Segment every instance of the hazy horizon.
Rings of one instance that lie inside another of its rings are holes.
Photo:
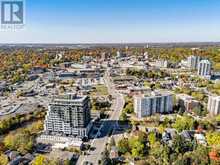
[[[26,11],[25,22],[25,27],[23,30],[13,31],[0,31],[0,43],[18,44],[21,43],[49,43],[54,44],[61,43],[74,44],[85,44],[90,43],[94,44],[99,43],[153,43],[198,42],[220,42],[220,32],[218,28],[220,25],[220,13],[220,1],[216,0],[208,1],[210,0],[187,0],[183,1],[175,0],[166,1],[162,0],[141,0],[137,1],[129,0],[112,0],[108,1],[96,0],[91,1],[87,0],[68,0],[64,1],[54,0],[53,2],[46,0],[30,1],[26,0],[25,11]]]

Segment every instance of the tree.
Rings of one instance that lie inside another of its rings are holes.
[[[200,116],[206,116],[207,112],[207,110],[203,108],[201,107],[203,106],[197,106],[199,107],[195,107],[192,111],[195,115]]]
[[[6,149],[3,143],[4,142],[0,142],[0,153],[5,151]]]
[[[119,141],[117,146],[118,148],[119,153],[124,154],[128,152],[130,152],[130,150],[129,143],[127,138],[124,138]]]
[[[154,132],[150,132],[148,135],[148,139],[150,143],[151,146],[155,144],[156,140],[156,134]]]
[[[33,138],[28,131],[24,130],[20,133],[14,134],[10,134],[5,137],[4,140],[4,145],[8,148],[12,150],[16,150],[21,153],[24,154],[28,153],[28,152],[32,151],[33,145]]]
[[[48,161],[46,157],[42,155],[37,155],[39,156],[36,156],[32,163],[32,165],[43,165],[48,164]]]
[[[161,123],[158,128],[159,133],[162,134],[165,130],[165,128]]]
[[[137,162],[136,161],[136,165],[151,165],[146,161],[148,160],[141,160]]]
[[[180,153],[182,154],[188,151],[192,151],[193,147],[193,144],[192,143],[187,141],[180,135],[176,135],[173,140],[173,143],[172,148],[176,153]]]
[[[63,164],[64,165],[71,165],[71,161],[67,160],[65,160]]]
[[[156,89],[160,89],[162,87],[160,83],[157,82],[154,87]]]
[[[208,149],[206,147],[202,146],[198,146],[196,150],[187,152],[181,154],[180,153],[178,157],[174,163],[175,164],[183,164],[183,165],[187,164],[204,165],[209,165],[210,163],[208,152]]]
[[[33,121],[35,119],[40,119],[44,117],[45,115],[45,111],[41,110],[42,111],[36,111],[33,113],[28,114],[24,115],[17,115],[14,117],[12,117],[6,118],[0,121],[0,135],[4,134],[11,130],[15,129],[19,126],[25,122],[29,121]],[[40,129],[40,124],[37,123],[41,123],[40,122],[37,122],[32,124],[35,128],[35,123],[37,128],[38,127],[39,127],[38,131],[36,128],[35,132],[36,134],[36,130],[38,132],[43,129],[43,124],[41,124],[41,128]],[[32,134],[34,133],[33,131]]]
[[[171,120],[167,117],[165,117],[163,123],[162,124],[164,128],[169,127],[170,127]]]
[[[35,134],[36,134],[41,131],[43,130],[43,122],[42,121],[38,121],[34,123],[27,128],[30,133],[34,135]]]
[[[199,122],[199,126],[205,130],[212,131],[216,130],[215,129],[215,124],[214,126],[215,121],[205,120],[200,120]]]
[[[133,103],[128,103],[125,108],[124,111],[125,112],[129,114],[133,113],[134,112]]]
[[[195,115],[200,116],[202,116],[202,111],[201,107],[196,107],[192,109],[192,111]]]
[[[8,165],[9,162],[8,159],[7,155],[3,154],[0,154],[0,165]]]
[[[206,95],[200,92],[192,92],[192,96],[196,99],[200,101],[203,101],[206,96],[204,96]]]
[[[28,73],[29,72],[31,68],[31,64],[23,64],[23,68],[25,73]]]
[[[145,148],[144,144],[141,143],[138,138],[134,137],[130,139],[129,140],[129,145],[131,149],[132,156],[135,158],[136,157],[143,157],[145,152],[144,148]]]
[[[160,142],[156,142],[151,148],[150,152],[150,156],[154,157],[156,164],[160,164],[167,165],[169,164],[169,162],[170,148],[166,145],[161,145]]]
[[[4,139],[4,144],[7,148],[12,149],[14,149],[16,147],[16,143],[13,135],[11,134],[7,135]]]
[[[141,131],[138,131],[138,136],[137,134],[138,139],[142,144],[146,144],[148,141],[148,137],[146,133]]]
[[[173,128],[174,128],[178,130],[178,132],[180,132],[184,130],[189,130],[193,129],[194,123],[194,121],[192,117],[186,116],[182,116],[184,117],[178,117],[173,125],[172,124]]]
[[[120,117],[120,120],[123,121],[128,121],[128,118],[127,114],[123,111]]]
[[[208,144],[212,146],[213,145],[220,145],[220,133],[218,132],[208,132],[207,134],[206,132],[206,137]]]
[[[175,152],[178,153],[183,153],[184,142],[184,138],[182,136],[178,135],[177,134],[173,141],[173,146],[172,146]]]
[[[218,147],[213,147],[211,151],[212,152],[209,152],[210,159],[211,165],[219,165],[220,163],[219,154],[220,156],[220,148]]]
[[[188,153],[183,157],[182,153],[181,155],[180,153],[177,157],[177,159],[175,159],[173,164],[176,165],[184,165],[188,164],[186,165],[190,164],[188,157]]]
[[[191,161],[195,164],[203,165],[207,165],[210,164],[209,156],[209,152],[207,147],[200,145],[198,145],[196,149],[197,150],[194,150],[191,154]]]

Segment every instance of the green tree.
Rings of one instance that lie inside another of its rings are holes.
[[[118,148],[119,153],[124,154],[128,152],[130,152],[130,150],[129,143],[127,138],[124,138],[119,141],[117,146]]]
[[[37,155],[39,156],[36,156],[32,163],[32,165],[44,165],[48,163],[48,161],[46,157],[42,155]]]
[[[193,129],[194,123],[194,119],[192,117],[186,116],[182,116],[184,117],[177,117],[177,118],[174,124],[172,125],[173,127],[174,128],[178,130],[178,132],[180,132],[184,130],[189,130]]]
[[[156,138],[156,134],[154,132],[150,132],[148,135],[148,139],[150,143],[151,146],[155,144],[157,139]]]
[[[9,162],[8,159],[7,155],[3,154],[0,154],[0,165],[8,165]]]
[[[123,111],[120,117],[120,120],[123,121],[128,121],[128,118],[127,114]]]
[[[31,64],[23,64],[23,68],[25,73],[28,73],[29,72],[31,68]]]
[[[198,92],[192,92],[192,94],[191,95],[196,99],[200,101],[203,101],[205,97],[206,97],[204,93]]]
[[[200,116],[202,116],[203,115],[202,110],[202,108],[200,107],[195,107],[192,111],[195,115]]]
[[[35,122],[32,124],[27,128],[29,132],[33,135],[37,134],[38,133],[43,130],[43,122],[42,121],[38,121],[36,122]]]
[[[206,137],[208,144],[212,146],[213,145],[220,145],[220,133],[218,132],[208,132],[207,134],[206,132]]]
[[[193,149],[193,145],[192,143],[187,141],[180,135],[176,135],[173,140],[173,143],[172,148],[176,153],[180,153],[182,154],[188,151],[191,151]]]
[[[197,145],[199,146],[191,153],[191,159],[194,164],[205,165],[206,165],[210,164],[209,155],[209,151],[207,147],[201,145]]]
[[[33,138],[28,131],[25,130],[20,133],[15,134],[11,134],[7,135],[4,139],[4,145],[8,148],[12,150],[16,150],[21,153],[24,154],[28,153],[28,152],[32,151],[33,145]]]
[[[141,131],[138,131],[138,136],[137,134],[138,139],[142,144],[146,144],[148,141],[148,137],[146,133]]]
[[[139,161],[134,163],[137,165],[150,165],[147,160],[141,160]]]
[[[71,165],[71,161],[67,160],[65,160],[63,164],[64,165]]]
[[[165,145],[161,145],[160,142],[156,142],[151,148],[150,152],[150,156],[154,157],[154,160],[156,164],[159,164],[168,165],[169,163],[170,148],[169,147]]]
[[[129,140],[129,145],[131,149],[132,156],[135,157],[143,157],[145,152],[144,148],[145,148],[144,144],[141,143],[138,138],[134,137],[130,139]]]
[[[176,157],[178,158],[174,160],[173,164],[176,165],[186,165],[190,164],[189,153],[187,153],[183,156],[184,155],[180,154]]]
[[[128,103],[125,108],[124,111],[125,112],[129,114],[133,113],[134,112],[133,103]]]

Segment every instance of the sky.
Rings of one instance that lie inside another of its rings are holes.
[[[25,25],[24,29],[15,31],[7,30],[0,30],[0,43],[129,43],[152,42],[215,42],[220,41],[220,0],[25,0]]]

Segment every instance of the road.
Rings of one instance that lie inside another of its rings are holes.
[[[112,95],[115,100],[114,100],[111,108],[113,109],[113,113],[111,115],[109,119],[104,120],[102,125],[99,130],[96,137],[91,143],[91,148],[94,148],[94,150],[90,150],[90,151],[87,156],[81,155],[79,158],[77,162],[77,165],[81,165],[85,162],[87,161],[93,164],[93,165],[97,165],[98,164],[98,160],[101,160],[101,154],[104,150],[107,143],[109,139],[109,137],[107,136],[110,131],[117,128],[118,126],[118,122],[120,115],[120,114],[122,111],[125,103],[123,95],[121,94],[116,90],[115,90],[114,86],[111,81],[109,75],[108,71],[107,71],[104,77],[104,81],[108,89],[108,92]]]

